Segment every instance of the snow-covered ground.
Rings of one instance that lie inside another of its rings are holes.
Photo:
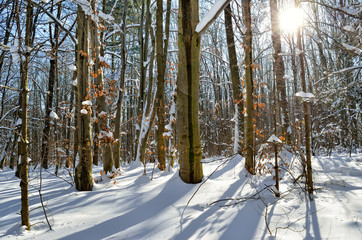
[[[42,191],[48,214],[53,230],[48,229],[40,204],[38,192],[35,188],[39,188],[39,169],[31,172],[30,202],[32,231],[27,231],[20,226],[20,192],[19,181],[9,169],[0,173],[0,239],[88,239],[212,239],[273,239],[268,230],[278,239],[362,239],[362,153],[350,157],[346,155],[334,155],[330,157],[313,157],[313,162],[315,187],[317,188],[313,201],[309,201],[298,184],[293,184],[289,174],[284,174],[280,187],[283,197],[279,200],[265,187],[273,184],[272,175],[248,176],[243,168],[244,160],[237,156],[229,160],[206,159],[203,165],[205,178],[202,184],[184,184],[178,176],[177,169],[170,172],[161,172],[155,169],[152,177],[153,164],[147,165],[147,176],[142,175],[143,167],[124,167],[121,174],[111,180],[107,179],[95,184],[92,192],[79,192],[69,184],[72,180],[67,171],[61,172],[60,178],[43,171],[43,187]],[[94,177],[100,178],[101,167],[94,167]]]

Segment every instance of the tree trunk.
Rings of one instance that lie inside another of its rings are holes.
[[[24,53],[21,53],[25,55],[25,60],[21,59],[21,91],[20,95],[21,101],[21,118],[22,122],[21,127],[21,133],[19,147],[19,153],[21,160],[20,166],[18,166],[19,170],[19,175],[21,180],[20,184],[21,190],[21,224],[27,227],[27,230],[30,230],[29,209],[28,186],[28,142],[27,125],[28,103],[28,77],[30,57],[30,51]],[[33,19],[33,9],[32,5],[31,0],[27,0],[26,17],[26,25],[25,42],[25,46],[31,49],[32,45]]]
[[[99,37],[98,36],[98,24],[93,20],[91,21],[92,51],[92,57],[94,64],[93,70],[93,74],[96,90],[96,111],[95,115],[97,120],[98,125],[97,128],[98,132],[95,131],[95,144],[99,144],[98,140],[100,141],[101,145],[103,161],[103,170],[106,172],[111,172],[114,165],[112,150],[113,137],[111,137],[111,133],[108,121],[107,106],[104,90],[104,83],[102,67],[101,65],[103,64],[100,59],[102,51]],[[92,0],[92,8],[96,11],[96,4],[97,0]],[[94,160],[98,163],[98,156],[95,156]]]
[[[180,176],[183,181],[187,183],[196,183],[201,182],[203,174],[201,161],[202,157],[198,114],[199,106],[199,76],[200,46],[201,36],[194,31],[199,21],[199,4],[198,0],[193,1],[189,0],[179,0],[178,28],[179,68],[178,66],[176,107],[177,111],[177,135],[179,151],[180,167]]]
[[[311,146],[310,141],[311,143],[310,128],[310,122],[309,105],[308,101],[303,101],[304,114],[305,130],[305,141],[306,151],[306,165],[307,169],[306,174],[307,174],[306,178],[307,188],[309,194],[313,194],[313,184],[312,175],[311,154]],[[302,43],[301,29],[299,28],[297,32],[297,42],[299,50],[302,51],[301,54],[299,54],[301,70],[301,78],[302,88],[303,92],[307,92],[305,74],[305,72],[304,55]]]
[[[245,167],[247,171],[253,174],[255,173],[255,168],[253,159],[254,151],[254,136],[253,132],[254,132],[253,128],[254,122],[253,123],[254,118],[253,93],[253,84],[252,63],[253,65],[252,56],[252,39],[251,18],[251,14],[250,10],[251,0],[244,0],[242,4],[243,8],[243,12],[244,24],[246,28],[245,46],[244,50],[245,54],[245,74],[246,96],[246,114],[247,112],[246,121],[246,146],[245,144],[246,152]]]
[[[122,27],[123,33],[124,33],[122,37],[121,56],[121,65],[122,63],[121,71],[118,99],[117,104],[117,108],[115,122],[115,140],[113,153],[114,155],[114,160],[115,168],[119,168],[120,167],[120,163],[121,155],[120,157],[121,141],[121,130],[122,104],[125,87],[125,83],[126,63],[126,20],[127,14],[128,0],[124,0],[124,7],[122,19],[123,24]]]
[[[79,5],[78,8],[78,22],[77,28],[78,44],[77,67],[78,95],[79,95],[77,104],[78,106],[78,110],[76,114],[78,114],[78,126],[80,143],[79,158],[79,163],[75,171],[75,181],[77,190],[82,191],[91,191],[93,186],[92,169],[92,148],[91,125],[91,110],[90,106],[86,104],[82,104],[83,101],[89,100],[89,69],[88,65],[89,49],[89,18]]]
[[[276,78],[277,88],[277,94],[276,103],[280,109],[281,117],[279,125],[280,125],[280,134],[286,138],[287,142],[290,142],[291,140],[290,134],[288,132],[289,122],[289,118],[288,103],[286,97],[286,86],[284,77],[285,71],[283,59],[280,53],[282,53],[281,44],[281,39],[279,21],[279,14],[277,0],[270,0],[271,25],[272,27],[272,42],[274,51],[273,55],[274,61],[274,77]]]
[[[169,33],[170,13],[171,1],[169,0],[167,2],[167,6],[166,29],[165,34],[167,39],[164,39],[163,22],[163,0],[157,0],[156,23],[156,45],[157,53],[156,51],[157,59],[157,87],[155,107],[157,114],[157,127],[157,151],[158,155],[159,169],[163,171],[165,170],[166,162],[166,149],[165,140],[163,134],[165,130],[165,121],[164,117],[165,113],[165,104],[164,93],[166,61],[167,57],[168,41]]]
[[[239,73],[239,69],[237,63],[238,63],[235,44],[233,27],[232,26],[232,11],[230,5],[227,5],[224,11],[225,21],[225,25],[227,42],[229,59],[230,68],[232,84],[233,94],[233,103],[237,106],[234,108],[236,118],[235,121],[236,126],[235,127],[235,137],[240,138],[234,140],[237,141],[238,145],[234,151],[234,153],[238,153],[243,156],[242,150],[244,143],[244,116],[243,111],[244,107],[243,98],[241,90],[241,81]]]

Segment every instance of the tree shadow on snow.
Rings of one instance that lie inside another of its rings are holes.
[[[185,214],[179,234],[174,238],[178,240],[189,239],[210,239],[210,236],[215,237],[216,235],[218,239],[235,239],[236,236],[242,236],[243,239],[251,239],[255,236],[261,215],[257,211],[264,211],[263,206],[257,205],[258,200],[250,199],[245,202],[237,204],[233,206],[224,207],[221,205],[216,204],[208,207],[201,215],[196,218],[192,219]],[[240,195],[246,184],[249,184],[249,179],[245,177],[245,171],[241,171],[239,174],[239,179],[229,186],[219,199],[223,199]],[[233,171],[233,164],[231,163],[227,165],[212,178],[221,177],[224,172]],[[182,227],[187,224],[185,228]]]
[[[82,239],[87,235],[87,240],[96,239],[114,238],[115,239],[144,239],[145,236],[139,236],[131,231],[126,235],[119,235],[121,232],[126,230],[139,224],[142,224],[142,232],[152,232],[155,227],[152,223],[152,219],[156,219],[158,214],[162,213],[165,208],[172,206],[177,201],[189,192],[191,188],[182,187],[178,189],[178,183],[179,179],[170,179],[164,186],[157,196],[150,200],[137,206],[137,199],[133,200],[136,207],[127,212],[100,223],[96,225],[75,233],[66,236],[61,239]],[[140,176],[136,181],[135,185],[144,184],[144,176]],[[117,208],[117,204],[113,203],[112,206]],[[119,234],[116,237],[110,237],[115,234]],[[147,221],[147,224],[143,223]],[[176,173],[174,177],[176,177]]]

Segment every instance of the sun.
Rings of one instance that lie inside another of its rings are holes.
[[[286,33],[291,33],[295,32],[298,28],[299,27],[303,25],[303,21],[304,15],[302,9],[298,8],[289,8],[282,12],[281,12],[279,17],[280,25],[281,30]]]

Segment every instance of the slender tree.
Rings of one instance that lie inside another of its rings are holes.
[[[278,4],[277,0],[270,0],[271,25],[272,27],[272,42],[274,53],[273,51],[274,67],[274,76],[276,84],[276,96],[275,103],[278,109],[281,114],[282,115],[278,118],[280,122],[280,134],[286,138],[288,142],[291,140],[288,132],[289,122],[289,118],[288,103],[286,97],[286,86],[284,77],[285,73],[285,69],[283,59],[281,55],[282,51],[281,44],[281,35],[279,21],[279,15]]]
[[[245,45],[244,49],[245,59],[245,75],[246,97],[246,145],[245,143],[246,152],[245,167],[250,173],[254,174],[255,170],[255,166],[253,157],[254,153],[254,117],[253,94],[253,71],[252,48],[252,36],[251,13],[250,8],[251,4],[251,0],[244,0],[242,3],[244,24],[246,28],[245,37]]]
[[[311,154],[311,140],[310,119],[309,105],[308,101],[303,101],[304,116],[305,132],[305,136],[306,158],[306,172],[307,176],[305,176],[306,178],[306,183],[307,189],[309,194],[313,194],[313,184],[312,175]],[[299,49],[301,52],[299,55],[300,66],[301,70],[301,80],[302,88],[303,92],[307,92],[306,80],[305,71],[306,66],[305,65],[303,48],[302,43],[302,36],[301,31],[302,31],[301,27],[298,27],[297,34],[297,45]]]
[[[114,151],[113,150],[114,158],[115,169],[120,167],[120,163],[121,137],[121,118],[123,98],[125,89],[126,64],[126,22],[127,14],[128,0],[124,0],[124,6],[122,18],[122,28],[123,36],[122,34],[121,53],[121,72],[119,84],[119,90],[117,103],[117,107],[115,123],[115,131],[114,138],[115,136]]]
[[[104,52],[101,45],[98,32],[99,28],[97,23],[94,19],[91,22],[91,37],[92,59],[94,63],[92,76],[93,75],[94,79],[96,95],[96,117],[97,133],[95,130],[94,136],[95,140],[95,144],[99,144],[99,140],[101,144],[103,163],[103,169],[105,172],[112,171],[112,167],[114,166],[114,163],[111,143],[112,145],[113,138],[111,135],[110,127],[108,121],[108,108],[105,97],[103,71],[102,66],[103,62],[101,61],[102,53]],[[95,12],[97,0],[92,0],[91,6]],[[98,162],[98,153],[93,161],[94,162]]]
[[[239,73],[238,63],[235,44],[233,27],[232,22],[232,11],[229,3],[224,10],[225,23],[226,35],[228,50],[229,61],[233,93],[233,102],[235,105],[234,111],[235,121],[235,138],[239,138],[234,140],[238,143],[237,146],[234,146],[234,153],[238,152],[238,153],[243,155],[242,150],[244,143],[244,117],[243,110],[244,106],[243,102],[243,98],[241,90],[241,81]]]
[[[48,156],[50,144],[49,142],[50,138],[50,123],[52,119],[50,115],[52,111],[53,103],[54,89],[54,85],[56,81],[57,75],[56,71],[58,67],[58,48],[59,26],[56,24],[54,27],[54,35],[52,29],[52,23],[49,23],[49,27],[50,41],[52,49],[50,58],[50,62],[48,82],[48,89],[46,99],[46,110],[45,108],[46,113],[42,141],[42,167],[46,169],[48,168]],[[59,20],[61,13],[61,3],[59,3],[57,11],[57,17]],[[51,11],[53,11],[54,6],[52,6]]]
[[[29,66],[31,50],[32,46],[33,24],[33,9],[31,0],[27,0],[26,16],[25,43],[26,52],[19,52],[24,55],[25,59],[21,58],[21,65],[20,69],[21,81],[21,90],[20,94],[21,112],[20,114],[22,122],[21,125],[21,133],[19,147],[19,153],[21,161],[19,167],[19,175],[21,180],[20,184],[21,190],[21,225],[26,226],[29,231],[30,229],[29,210],[28,187],[28,154],[29,156],[28,147],[28,91],[28,80]],[[19,37],[20,39],[20,29],[18,29]],[[20,22],[18,16],[17,17],[18,24]],[[20,44],[19,47],[20,50]]]
[[[80,145],[79,154],[79,163],[75,171],[75,181],[77,190],[82,191],[91,191],[93,186],[92,169],[92,147],[91,124],[91,105],[89,99],[89,90],[90,86],[89,81],[90,80],[89,73],[89,66],[88,62],[89,54],[89,18],[84,11],[81,6],[78,5],[77,34],[78,38],[77,57],[77,63],[78,98],[77,100],[78,110],[76,114],[78,114],[78,125]]]
[[[165,74],[167,54],[169,33],[170,15],[171,1],[169,0],[167,1],[167,5],[165,31],[165,36],[164,38],[163,19],[163,0],[157,0],[156,23],[156,41],[157,69],[157,84],[156,101],[155,105],[157,114],[157,127],[157,149],[159,165],[159,169],[165,170],[166,160],[166,151],[165,140],[163,135],[165,131],[165,96]]]

